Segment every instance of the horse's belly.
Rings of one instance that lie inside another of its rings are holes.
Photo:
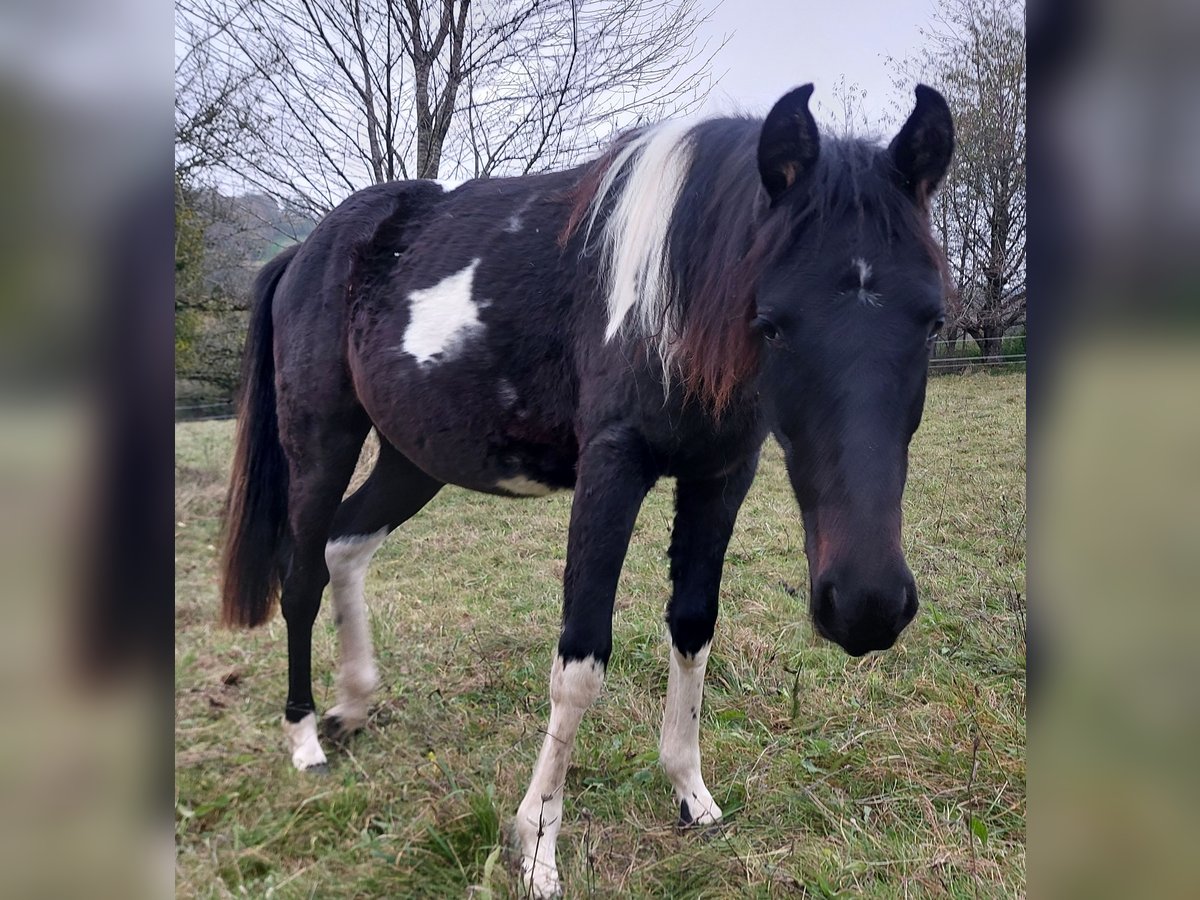
[[[539,496],[574,487],[578,451],[570,405],[541,386],[522,386],[492,372],[461,367],[436,372],[418,371],[399,365],[389,371],[372,371],[367,379],[357,378],[360,398],[382,436],[428,474],[441,481],[484,492],[516,496]]]
[[[576,455],[574,446],[538,443],[498,434],[485,427],[451,433],[440,423],[418,421],[415,428],[411,426],[384,432],[385,437],[428,474],[441,481],[482,492],[516,496],[543,496],[555,491],[574,488]]]
[[[476,275],[484,266],[476,257],[464,264],[438,265],[438,278],[398,276],[385,287],[367,291],[358,301],[351,318],[349,361],[359,399],[384,437],[430,475],[442,481],[481,491],[522,496],[539,495],[575,486],[576,453],[574,380],[559,311],[524,295],[521,303],[493,290],[498,282],[494,272],[476,286]]]

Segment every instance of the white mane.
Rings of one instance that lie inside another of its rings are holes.
[[[603,227],[602,279],[607,283],[608,320],[605,331],[605,342],[616,336],[629,319],[635,332],[653,342],[666,370],[680,329],[678,305],[672,303],[673,293],[667,256],[668,227],[692,159],[692,147],[688,137],[693,125],[669,122],[649,128],[630,140],[609,166],[591,202],[587,233],[588,238],[604,203],[622,172],[628,172]]]

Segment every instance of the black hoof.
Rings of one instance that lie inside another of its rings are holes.
[[[322,720],[322,729],[323,735],[334,741],[345,741],[360,730],[359,728],[350,728],[339,716],[325,716]]]
[[[701,825],[697,824],[693,816],[686,800],[680,800],[680,816],[676,827],[681,831],[685,830],[698,833],[703,839],[708,840],[723,836],[723,827],[725,820]]]
[[[680,800],[680,816],[678,824],[678,828],[689,828],[694,822],[693,818],[686,800]]]
[[[330,774],[330,769],[328,763],[322,763],[312,766],[310,766],[301,771],[306,775],[326,776]]]

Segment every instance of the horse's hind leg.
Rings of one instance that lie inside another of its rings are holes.
[[[324,419],[306,428],[281,429],[289,465],[288,518],[288,561],[281,597],[281,609],[287,625],[288,651],[288,694],[283,723],[295,768],[302,770],[322,765],[327,761],[319,743],[312,687],[311,664],[312,630],[328,575],[323,554],[335,513],[353,473],[370,422],[361,409],[356,416]]]
[[[370,561],[389,533],[420,510],[442,488],[442,483],[427,475],[385,441],[381,441],[379,456],[369,478],[337,511],[325,550],[339,641],[339,661],[336,705],[327,712],[325,722],[328,730],[335,737],[351,733],[365,724],[370,697],[378,682],[364,594],[365,577]]]

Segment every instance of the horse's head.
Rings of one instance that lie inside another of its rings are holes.
[[[901,548],[901,501],[907,472],[908,446],[923,413],[929,352],[942,323],[945,290],[939,253],[929,233],[926,204],[947,170],[953,150],[953,125],[946,102],[934,89],[918,86],[916,108],[887,149],[852,140],[821,141],[808,105],[811,84],[789,93],[772,109],[763,126],[758,147],[759,172],[770,202],[759,237],[773,248],[765,257],[752,325],[762,340],[761,394],[786,455],[788,473],[802,511],[810,570],[811,610],[816,630],[854,655],[890,647],[917,612],[917,590]]]

